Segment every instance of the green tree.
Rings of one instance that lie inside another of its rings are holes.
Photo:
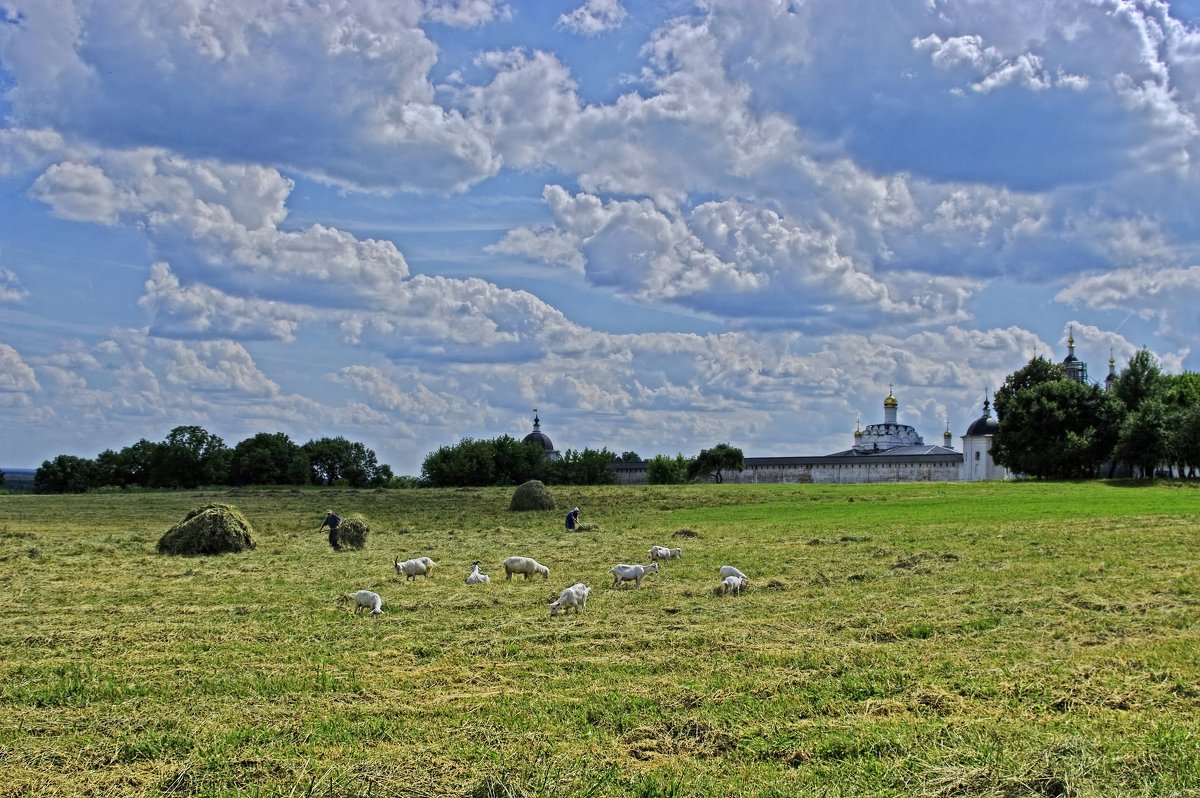
[[[385,485],[392,475],[390,467],[378,465],[376,453],[359,442],[350,442],[346,438],[340,436],[333,438],[327,437],[308,441],[301,448],[308,460],[312,482],[323,485],[347,484],[352,487],[373,487]]]
[[[1123,411],[1119,400],[1095,386],[1085,385],[1063,377],[1012,390],[1009,381],[997,392],[997,408],[1004,407],[993,444],[993,457],[1014,472],[1040,478],[1075,478],[1091,476],[1112,453]]]
[[[641,462],[642,459],[638,453],[634,451],[623,451],[617,460],[628,463],[633,462]]]
[[[569,485],[588,485],[611,484],[616,481],[616,473],[608,466],[617,460],[617,456],[606,448],[597,451],[589,448],[579,451],[567,449],[559,459],[548,464],[547,471],[547,478],[550,484]]]
[[[1144,401],[1155,398],[1161,399],[1170,382],[1162,372],[1158,361],[1146,348],[1138,351],[1118,376],[1113,389],[1118,398],[1122,401],[1128,411],[1136,411]]]
[[[96,485],[97,470],[94,460],[63,454],[52,459],[44,461],[35,473],[33,486],[36,493],[83,493]]]
[[[460,487],[493,485],[495,481],[495,447],[491,441],[468,438],[460,439],[459,444],[443,446],[426,456],[422,466],[422,479],[432,487]]]
[[[1041,356],[1035,356],[1025,366],[1006,377],[1004,385],[995,392],[993,403],[999,420],[1007,411],[1008,405],[1018,392],[1048,382],[1068,379],[1066,372],[1061,364],[1053,363]]]
[[[702,475],[711,476],[714,482],[723,483],[723,471],[741,471],[745,469],[743,451],[726,443],[720,443],[710,449],[704,450],[693,460],[688,464],[687,478],[691,480],[696,479]]]
[[[1200,403],[1174,409],[1169,416],[1168,434],[1169,456],[1172,462],[1176,463],[1179,470],[1179,476],[1193,478],[1200,467]]]
[[[1137,408],[1126,415],[1120,427],[1114,454],[1119,459],[1138,469],[1144,479],[1153,477],[1158,466],[1167,461],[1170,455],[1170,443],[1167,424],[1168,418],[1167,408],[1156,398],[1143,398]]]
[[[154,466],[160,456],[158,451],[161,444],[142,438],[136,443],[117,452],[110,449],[102,452],[97,456],[96,461],[99,472],[98,484],[126,488],[133,485],[148,486],[151,482]]]
[[[230,458],[229,483],[235,485],[306,485],[310,479],[309,461],[302,448],[285,434],[281,433],[259,433],[238,443],[234,448]]]
[[[657,455],[647,462],[647,483],[655,485],[676,484],[681,484],[688,481],[688,472],[689,460],[681,453],[673,457],[661,454]]]
[[[0,471],[0,488],[4,488],[5,478],[5,473],[2,471]]]
[[[198,426],[190,425],[175,427],[156,449],[150,482],[153,486],[175,488],[194,488],[204,485],[224,484],[228,474],[230,451],[221,438]]]
[[[1164,402],[1170,407],[1181,407],[1200,406],[1200,373],[1188,371],[1177,375],[1164,375],[1165,384],[1164,395]]]

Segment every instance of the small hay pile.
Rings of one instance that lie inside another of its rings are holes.
[[[342,520],[338,530],[338,536],[339,544],[345,548],[361,550],[365,547],[370,531],[369,525],[364,517],[358,513],[354,513]]]
[[[556,504],[552,495],[543,483],[538,480],[530,480],[517,487],[510,502],[510,511],[527,511],[552,510],[556,508]]]
[[[183,521],[168,530],[158,542],[157,546],[159,553],[185,556],[233,553],[255,548],[250,524],[238,509],[232,505],[220,503],[211,503],[190,511]]]

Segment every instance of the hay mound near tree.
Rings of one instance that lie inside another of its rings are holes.
[[[252,528],[247,520],[235,506],[221,503],[213,503],[194,509],[178,524],[167,531],[156,545],[160,553],[186,556],[234,553],[255,548]]]
[[[345,548],[361,549],[365,547],[370,531],[369,524],[361,514],[355,513],[343,519],[339,527],[338,534],[339,544]]]
[[[510,511],[527,511],[552,510],[556,509],[556,503],[552,495],[543,483],[538,480],[530,480],[517,487],[510,502]]]

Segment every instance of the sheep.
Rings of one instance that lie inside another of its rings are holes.
[[[681,548],[669,548],[656,545],[650,547],[649,551],[651,560],[656,562],[659,561],[665,561],[677,558],[682,558],[682,552]]]
[[[382,608],[382,599],[377,593],[364,589],[348,595],[344,595],[339,599],[339,603],[346,603],[352,600],[356,603],[355,614],[360,614],[363,609],[369,608],[373,617],[377,619],[383,613]]]
[[[741,590],[745,585],[747,581],[744,577],[733,575],[729,575],[724,578],[720,587],[721,595],[728,595],[731,591],[736,595],[740,595]]]
[[[610,569],[609,573],[613,575],[613,588],[619,587],[620,583],[626,581],[634,581],[637,588],[640,588],[640,584],[643,576],[648,573],[658,572],[659,566],[657,561],[645,566],[641,565],[619,564]]]
[[[557,600],[550,604],[550,617],[558,616],[560,610],[565,612],[574,607],[576,614],[584,610],[590,589],[585,583],[575,583],[564,590]]]
[[[526,581],[535,573],[541,574],[544,579],[548,579],[549,569],[532,558],[521,556],[513,556],[505,559],[503,563],[506,574],[506,580],[511,581],[513,574],[523,574]]]
[[[480,561],[474,561],[472,564],[472,571],[466,578],[465,582],[469,585],[474,584],[488,584],[490,581],[489,575],[480,573]]]
[[[419,557],[401,562],[394,558],[394,567],[398,575],[406,576],[406,581],[413,581],[418,574],[427,578],[436,564],[429,557]]]

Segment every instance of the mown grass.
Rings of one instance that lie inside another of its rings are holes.
[[[566,533],[559,512],[510,513],[511,490],[345,491],[270,490],[0,497],[0,796],[50,795],[567,796],[1160,796],[1200,794],[1200,569],[1196,554],[1200,491],[1176,484],[1019,483],[846,486],[732,486],[555,488],[560,508],[580,504],[591,532]],[[187,511],[210,500],[234,503],[255,528],[256,551],[211,558],[158,556],[154,545]],[[610,590],[606,570],[618,561],[644,562],[651,543],[683,547],[685,557],[646,579],[641,590]],[[366,549],[334,554],[317,528],[327,508],[364,514],[373,528]],[[576,579],[594,587],[585,614],[549,619],[547,600]],[[510,554],[530,554],[551,568],[551,579],[505,582],[500,561]],[[337,596],[361,587],[381,593],[386,613],[377,622],[337,605]],[[392,572],[391,559],[428,554],[440,565],[429,581],[403,582]],[[716,595],[718,565],[734,563],[753,578],[752,590],[737,598]],[[494,581],[469,588],[462,581],[476,558]]]

